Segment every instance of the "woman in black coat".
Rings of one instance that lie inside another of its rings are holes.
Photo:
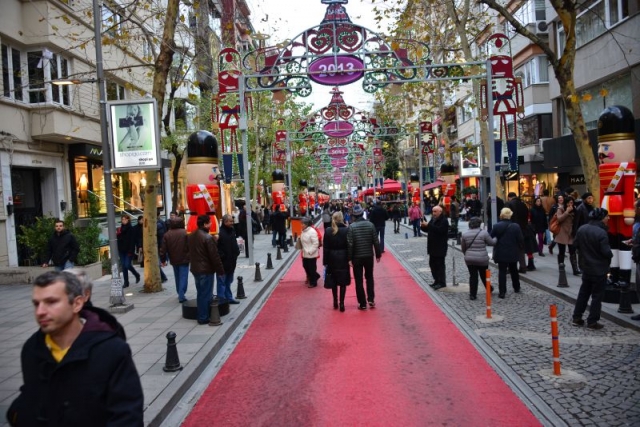
[[[493,254],[494,261],[498,263],[499,269],[499,298],[505,298],[506,290],[506,273],[508,268],[510,272],[513,287],[515,293],[520,293],[520,287],[519,274],[517,264],[519,260],[520,249],[524,244],[524,238],[519,225],[512,222],[511,219],[513,212],[508,208],[503,208],[500,214],[500,221],[492,227],[491,237],[497,237],[497,242]]]
[[[342,211],[338,211],[332,214],[332,225],[330,229],[325,230],[323,241],[323,263],[326,269],[327,276],[330,274],[333,279],[329,286],[325,277],[325,287],[332,290],[334,309],[340,309],[341,313],[345,311],[344,303],[346,292],[346,288],[351,282],[349,265],[347,253],[347,232],[348,228],[344,222],[344,217]],[[338,306],[338,301],[337,288],[340,287],[340,301]]]
[[[545,256],[543,252],[544,246],[544,239],[545,233],[548,228],[548,223],[546,213],[543,207],[541,198],[536,197],[533,206],[530,211],[531,225],[532,225],[537,236],[537,241],[538,243],[537,248],[539,256],[543,257]]]

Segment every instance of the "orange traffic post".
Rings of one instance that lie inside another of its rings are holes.
[[[560,376],[561,374],[560,364],[559,345],[559,334],[557,316],[557,308],[555,304],[551,304],[550,307],[551,324],[552,334],[553,361],[553,367],[554,375]]]
[[[486,307],[487,305],[486,312],[486,316],[487,320],[492,318],[491,305],[491,273],[489,269],[487,269],[486,272]]]

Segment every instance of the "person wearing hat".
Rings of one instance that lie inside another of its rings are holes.
[[[354,219],[347,231],[347,245],[348,259],[352,267],[356,290],[356,294],[360,310],[367,310],[367,301],[372,309],[375,307],[375,296],[373,271],[374,267],[373,260],[375,254],[376,262],[379,262],[382,254],[375,226],[370,222],[363,219],[364,210],[360,204],[356,204],[353,208],[352,213]],[[363,272],[366,282],[366,292],[365,292],[363,280]]]
[[[574,244],[580,253],[580,266],[583,272],[581,285],[574,309],[572,322],[573,326],[581,326],[585,323],[582,317],[591,298],[589,314],[587,318],[587,328],[594,330],[602,329],[603,325],[598,323],[601,312],[601,305],[607,281],[607,275],[613,255],[609,242],[607,227],[609,220],[609,214],[607,210],[602,208],[594,208],[589,215],[589,222],[578,229],[575,239]]]
[[[497,238],[497,242],[493,254],[494,261],[498,263],[499,271],[498,277],[499,289],[499,298],[505,298],[506,292],[506,279],[507,269],[509,269],[513,288],[515,293],[520,293],[520,284],[517,264],[520,257],[520,250],[524,245],[524,238],[521,230],[519,226],[511,221],[513,213],[510,209],[505,207],[501,210],[498,223],[494,225],[490,234],[492,238]]]
[[[321,275],[317,273],[317,259],[319,255],[320,242],[318,233],[314,227],[312,227],[312,221],[311,217],[302,217],[302,231],[300,235],[302,262],[308,281],[308,287],[313,288],[317,286],[317,282]]]
[[[590,192],[585,192],[582,196],[582,202],[576,209],[573,225],[573,236],[575,237],[578,229],[589,221],[589,214],[594,208],[594,195]],[[578,264],[578,268],[574,268],[574,274],[579,275],[581,274]],[[577,265],[578,263],[577,259],[572,259],[570,254],[570,260],[573,267],[574,261]],[[578,258],[580,255],[578,252],[577,254]]]

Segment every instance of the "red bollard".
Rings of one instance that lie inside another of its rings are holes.
[[[553,367],[554,375],[560,376],[561,374],[560,364],[559,345],[559,334],[557,318],[557,307],[553,303],[550,307],[551,324],[552,334],[553,363]]]
[[[491,291],[491,273],[489,269],[487,269],[486,272],[486,306],[487,304],[486,312],[486,316],[487,320],[492,318],[491,303],[492,298]]]

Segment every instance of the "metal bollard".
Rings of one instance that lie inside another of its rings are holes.
[[[560,263],[559,265],[558,263],[559,275],[557,287],[562,288],[568,288],[569,286],[567,280],[566,272],[564,263]]]
[[[554,375],[559,376],[561,375],[560,363],[559,344],[559,332],[557,318],[557,308],[555,304],[551,304],[550,307],[551,327],[552,331],[552,340],[553,362],[553,367]]]
[[[461,244],[461,239],[462,233],[460,232],[459,231],[456,235],[456,243],[459,247]]]
[[[237,287],[236,298],[239,299],[247,299],[243,285],[243,277],[238,275],[237,280]]]
[[[263,280],[261,275],[260,268],[260,263],[258,262],[255,263],[256,268],[254,281],[257,282],[259,282]]]
[[[634,313],[631,303],[631,296],[629,291],[630,287],[631,279],[631,270],[622,270],[621,268],[620,273],[621,280],[619,281],[620,287],[619,286],[620,293],[619,306],[617,311],[620,313],[630,314]]]
[[[285,240],[284,247],[283,246],[282,250],[284,253],[288,253],[288,245],[289,247],[287,240]]]
[[[274,268],[272,263],[271,254],[272,253],[267,253],[267,260],[266,269],[269,270]]]
[[[220,319],[220,314],[217,301],[219,300],[215,299],[211,302],[210,309],[210,313],[209,326],[218,326],[223,324],[223,323]]]
[[[405,239],[408,239],[408,234],[409,233],[405,232]]]
[[[177,349],[177,345],[175,341],[176,337],[176,332],[171,331],[166,334],[167,342],[167,349],[165,365],[162,369],[166,372],[175,372],[183,369],[180,363]]]
[[[277,246],[277,249],[276,260],[282,260],[282,257],[281,250],[280,246]]]

